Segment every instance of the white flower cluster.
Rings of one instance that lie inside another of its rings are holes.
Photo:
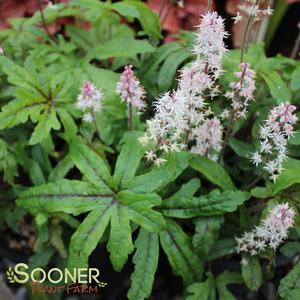
[[[193,132],[196,141],[196,145],[192,147],[191,152],[197,153],[201,155],[209,157],[212,160],[217,161],[218,157],[217,153],[221,150],[222,146],[222,142],[223,128],[220,121],[217,117],[210,118],[212,119],[207,119],[199,126],[194,129]],[[211,148],[215,150],[215,153],[210,153]]]
[[[270,177],[275,181],[278,176],[282,170],[282,164],[287,157],[287,142],[289,138],[293,135],[294,126],[297,121],[297,117],[293,112],[295,111],[296,107],[286,102],[272,109],[268,116],[268,117],[264,124],[260,129],[260,146],[259,151],[255,152],[252,157],[253,163],[257,166],[262,164],[265,171],[269,173]]]
[[[239,7],[240,11],[238,11],[236,16],[231,19],[233,19],[235,24],[243,20],[243,17],[240,12],[244,12],[247,15],[251,17],[254,17],[254,20],[257,21],[261,20],[263,16],[270,16],[273,14],[273,10],[270,5],[268,5],[263,8],[262,8],[258,5],[256,0],[247,0],[245,1],[248,2],[243,5],[239,5]]]
[[[220,146],[222,139],[222,127],[219,120],[213,114],[209,107],[204,100],[207,95],[213,97],[218,94],[218,88],[215,83],[222,73],[222,69],[221,62],[223,55],[226,51],[224,39],[227,35],[224,28],[224,20],[215,12],[208,12],[203,17],[200,25],[196,34],[196,40],[193,51],[195,55],[195,60],[187,67],[182,70],[179,80],[178,89],[174,91],[164,94],[155,104],[155,116],[151,120],[147,121],[148,128],[146,134],[139,140],[145,145],[151,144],[154,148],[147,153],[147,157],[156,163],[157,155],[157,149],[164,152],[175,151],[179,151],[185,148],[189,145],[193,145],[192,151],[208,157],[215,159],[216,157],[213,153],[220,150]]]
[[[196,63],[199,69],[199,70],[203,70],[207,74],[211,74],[211,77],[216,80],[222,73],[221,61],[224,54],[227,51],[224,44],[224,40],[228,35],[224,27],[224,20],[222,17],[218,16],[217,12],[207,12],[202,18],[201,23],[198,27],[198,30],[196,34],[196,39],[193,51],[196,57]]]
[[[225,95],[225,97],[231,99],[232,103],[231,104],[233,111],[235,119],[241,118],[245,118],[250,101],[254,100],[255,82],[254,77],[255,79],[255,72],[250,69],[250,65],[246,63],[240,63],[240,71],[235,73],[235,75],[239,81],[230,83],[231,92],[229,90]]]
[[[253,256],[269,247],[275,251],[278,247],[287,237],[289,229],[293,227],[294,221],[295,211],[286,203],[284,204],[279,204],[272,208],[267,217],[263,220],[261,224],[249,232],[245,232],[241,238],[236,238],[237,244],[237,252],[248,252]]]
[[[135,77],[132,70],[133,66],[129,65],[130,66],[125,66],[125,69],[120,78],[116,86],[116,92],[120,97],[122,101],[123,102],[127,102],[125,103],[131,104],[141,110],[145,108],[145,104],[143,100],[145,96],[145,92],[144,89],[141,85],[139,80]]]
[[[85,81],[81,89],[81,92],[77,99],[76,106],[76,107],[84,113],[83,117],[83,121],[86,122],[90,123],[93,121],[94,117],[94,113],[100,111],[102,107],[103,94],[101,90],[97,88],[94,84],[88,81]]]

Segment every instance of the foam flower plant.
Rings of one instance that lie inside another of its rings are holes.
[[[297,260],[299,233],[298,227],[300,169],[299,150],[299,126],[296,115],[300,104],[299,62],[280,56],[267,59],[262,45],[251,45],[250,41],[262,36],[271,1],[250,1],[247,25],[240,40],[244,41],[242,49],[227,49],[226,44],[230,45],[223,18],[211,10],[215,3],[210,0],[194,33],[182,32],[171,43],[167,43],[159,20],[179,9],[170,1],[160,1],[161,18],[147,6],[147,1],[102,1],[89,5],[85,1],[64,1],[39,11],[29,20],[12,20],[11,29],[1,32],[0,43],[4,53],[0,57],[0,200],[1,240],[6,241],[19,237],[23,240],[23,230],[18,230],[19,223],[30,227],[37,243],[26,243],[26,253],[35,252],[28,264],[42,260],[43,266],[60,265],[66,260],[68,269],[88,267],[91,256],[102,257],[99,267],[112,265],[110,272],[124,271],[127,283],[131,269],[127,298],[133,300],[157,298],[157,279],[172,272],[183,280],[182,290],[177,291],[189,300],[210,299],[233,299],[235,290],[229,291],[225,285],[236,283],[245,285],[252,291],[257,291],[263,283],[263,271],[268,268],[268,275],[275,274],[274,287],[279,283],[278,294],[283,299],[297,299],[300,264]],[[62,15],[74,23],[62,27]],[[267,121],[261,122],[267,107],[271,107]],[[159,267],[161,252],[166,262],[163,268]],[[290,274],[281,279],[277,276],[290,270]],[[109,283],[106,288],[109,295],[114,286]],[[78,82],[85,78],[90,79],[79,87]],[[173,298],[165,288],[165,299]],[[258,27],[257,18],[263,18],[262,26]],[[258,148],[249,162],[249,155],[255,151],[255,144]],[[128,112],[128,127],[123,123]],[[233,264],[236,273],[226,267]],[[184,4],[189,10],[192,0]],[[103,280],[111,275],[104,271]],[[239,255],[244,259],[239,267]],[[241,20],[241,13],[235,20]]]

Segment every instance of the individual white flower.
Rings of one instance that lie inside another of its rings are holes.
[[[121,75],[120,79],[117,84],[116,87],[116,91],[117,93],[120,97],[122,101],[132,105],[136,107],[140,110],[143,110],[145,107],[145,103],[143,100],[145,96],[145,92],[143,87],[141,85],[139,80],[135,77],[133,71],[132,72],[133,65],[128,65],[130,66],[125,66],[125,69]]]
[[[293,135],[294,127],[297,121],[297,118],[294,112],[297,108],[287,102],[281,104],[278,106],[273,108],[269,114],[267,119],[261,127],[259,132],[260,136],[260,143],[259,152],[261,155],[261,160],[255,160],[252,158],[253,162],[256,166],[262,164],[263,169],[270,175],[271,179],[275,181],[278,176],[282,170],[282,164],[287,158],[287,142],[289,138]]]
[[[254,6],[250,6],[248,9],[248,14],[251,16],[255,16],[256,18],[259,12],[260,12],[259,7],[258,5],[252,5]]]
[[[262,13],[267,16],[271,16],[273,14],[274,10],[272,8],[271,10],[270,4],[267,8],[267,9],[262,10]]]
[[[89,111],[87,114],[86,112],[83,116],[83,121],[88,123],[92,123],[93,119],[94,119],[91,113]]]
[[[266,152],[264,153],[272,153],[272,145],[267,141],[269,140],[264,140],[260,142],[260,152],[262,153]]]
[[[241,21],[243,20],[243,16],[241,15],[239,11],[237,11],[237,15],[234,17],[231,18],[234,20],[234,24],[236,24]]]
[[[88,81],[85,81],[81,89],[81,92],[77,99],[76,106],[76,107],[84,113],[83,121],[88,122],[92,122],[94,113],[100,111],[102,107],[103,94],[101,90],[97,88],[94,84]]]
[[[145,156],[147,160],[154,161],[157,157],[155,153],[153,152],[155,151],[147,151]]]
[[[167,160],[162,158],[158,158],[154,160],[154,164],[158,167],[159,167],[165,163],[166,161]]]
[[[269,212],[266,218],[262,221],[260,225],[256,227],[250,232],[245,232],[242,237],[236,239],[238,252],[249,252],[252,256],[264,250],[268,247],[271,248],[275,251],[282,242],[287,238],[289,229],[293,227],[294,223],[295,211],[286,203],[284,204],[279,204],[272,208]]]
[[[227,119],[229,117],[230,113],[230,111],[229,110],[225,108],[219,116],[221,119]]]
[[[262,158],[258,151],[256,152],[252,155],[251,159],[256,166],[257,166],[262,162]]]

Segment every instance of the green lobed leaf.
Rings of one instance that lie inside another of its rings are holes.
[[[143,3],[139,1],[131,0],[126,0],[126,3],[130,4],[136,8],[139,12],[140,15],[139,20],[143,29],[148,35],[158,39],[162,37],[161,32],[160,19],[158,15],[153,11],[152,11],[146,3]]]
[[[216,216],[214,217],[201,217],[194,220],[195,228],[195,233],[193,237],[193,246],[199,257],[204,256],[206,256],[210,251],[213,246],[219,235],[219,231],[221,227],[221,225],[224,221],[224,217],[222,216]]]
[[[26,90],[31,92],[34,95],[39,94],[40,97],[44,98],[44,95],[40,89],[40,84],[36,75],[32,72],[31,72],[20,66],[15,63],[7,57],[3,55],[1,55],[0,59],[0,63],[2,71],[7,75],[8,75],[8,81],[13,85],[19,87],[21,87]]]
[[[171,197],[174,201],[174,199],[181,201],[179,200],[183,197],[192,197],[197,191],[200,188],[201,184],[200,180],[197,178],[193,178],[187,183],[182,185],[178,191]]]
[[[222,300],[236,300],[236,297],[227,289],[227,285],[230,284],[241,284],[243,283],[243,279],[240,273],[225,271],[216,277],[216,287],[218,292],[219,298],[217,299]]]
[[[112,213],[110,225],[111,225],[109,240],[108,245],[107,243],[107,248],[110,253],[110,259],[115,270],[120,271],[128,259],[128,255],[132,253],[134,249],[133,242],[132,244],[131,230],[129,217],[127,214],[127,210],[120,205],[116,203],[112,209]]]
[[[259,257],[255,256],[248,256],[244,258],[241,264],[242,274],[244,280],[248,288],[252,291],[257,291],[260,287],[262,284],[263,279],[262,276],[262,272],[259,260]]]
[[[103,59],[107,59],[113,57],[132,57],[138,54],[154,52],[155,48],[146,40],[137,40],[131,37],[118,37],[112,39],[105,43],[101,45],[96,47],[92,50],[94,54],[95,58],[102,60]],[[123,46],[126,45],[126,47]]]
[[[298,91],[296,90],[300,89],[300,66],[298,66],[294,71],[292,74],[292,76],[290,84],[290,89],[293,91]]]
[[[134,176],[138,167],[139,167],[140,161],[144,155],[144,151],[141,145],[135,136],[132,138],[128,138],[122,147],[121,153],[119,155],[116,163],[114,176],[113,179],[115,187],[121,186],[123,188],[127,188],[128,184],[127,184]]]
[[[26,100],[14,100],[9,103],[3,107],[0,113],[0,130],[6,128],[10,128],[21,123],[25,123],[28,119],[30,117],[34,119],[47,107],[44,100],[37,102],[31,99]]]
[[[233,150],[236,154],[242,157],[249,159],[253,152],[255,152],[255,147],[252,145],[250,143],[235,139],[236,138],[231,138],[229,142],[229,145]]]
[[[288,275],[281,279],[278,291],[279,295],[281,296],[283,300],[298,300],[300,297],[300,263],[298,260],[298,262],[294,267],[288,274]]]
[[[63,212],[76,215],[95,209],[96,207],[106,205],[112,201],[112,195],[107,194],[107,190],[103,190],[87,183],[75,180],[70,180],[62,179],[60,181],[30,188],[23,192],[17,202],[18,205],[27,209],[33,214],[44,213],[50,213]]]
[[[166,91],[171,88],[177,70],[181,64],[189,58],[191,57],[191,53],[187,50],[183,48],[180,49],[170,54],[164,62],[159,72],[158,77],[158,85],[161,91]]]
[[[161,198],[156,194],[136,194],[130,191],[120,191],[117,196],[120,203],[124,205],[124,209],[126,209],[126,212],[131,220],[151,232],[157,232],[165,228],[165,221],[162,215],[158,212],[152,209],[152,207],[157,206],[161,203]]]
[[[136,8],[135,6],[125,2],[119,2],[111,4],[111,8],[116,11],[121,15],[127,17],[139,18],[140,17],[140,13],[139,12]]]
[[[63,158],[62,158],[52,171],[50,173],[48,179],[49,182],[54,182],[64,178],[70,170],[71,169],[74,167],[74,164],[70,156],[70,154],[68,154]]]
[[[292,97],[292,93],[291,92],[287,86],[283,81],[280,76],[276,71],[271,71],[267,73],[261,73],[261,75],[266,82],[269,88],[271,94],[273,98],[275,98],[278,104],[282,103],[283,102],[290,101]]]
[[[284,245],[280,247],[280,251],[284,256],[289,257],[289,258],[294,256],[299,253],[300,253],[300,243],[292,241],[293,242],[287,242],[283,244]]]
[[[62,124],[63,124],[65,136],[66,138],[71,140],[71,139],[75,137],[77,133],[77,126],[73,119],[67,110],[59,108],[56,109],[56,110]]]
[[[32,145],[36,144],[47,138],[49,136],[51,129],[58,130],[59,130],[61,126],[59,121],[58,121],[55,109],[52,107],[48,107],[50,108],[45,109],[43,113],[38,117],[38,124],[35,128],[33,133],[29,141],[29,144]]]
[[[224,238],[226,239],[221,239],[217,241],[216,242],[214,245],[207,258],[207,260],[214,260],[220,258],[224,256],[229,255],[236,253],[236,243],[235,239],[231,238]]]
[[[198,155],[192,155],[190,161],[190,166],[204,175],[208,180],[222,188],[224,190],[236,190],[236,188],[233,183],[230,177],[227,173],[222,167],[221,165],[216,162],[210,160],[206,157],[205,157]]]
[[[127,295],[129,300],[142,300],[149,297],[151,294],[152,286],[154,281],[154,277],[158,266],[159,250],[159,246],[158,235],[155,233],[151,233],[141,228],[137,239],[135,242],[135,246],[136,250],[133,258],[133,262],[135,266],[134,271],[131,275],[131,285]]]
[[[167,223],[167,228],[165,231],[161,231],[159,234],[162,247],[168,258],[170,264],[175,274],[180,276],[186,284],[190,284],[196,281],[200,281],[202,279],[203,269],[202,263],[193,251],[190,238],[186,234],[180,227],[177,223],[169,219]]]
[[[185,156],[179,155],[174,153],[168,157],[167,161],[164,165],[159,168],[155,167],[149,172],[135,177],[127,183],[126,187],[131,190],[135,192],[139,192],[146,193],[156,191],[158,191],[174,180],[188,165],[187,160]]]
[[[50,231],[51,235],[50,240],[50,244],[53,245],[58,252],[62,258],[67,258],[67,253],[63,240],[62,236],[63,232],[63,228],[62,227],[57,220],[53,221],[52,222]]]
[[[112,186],[112,178],[108,166],[100,156],[94,151],[84,144],[82,140],[77,138],[72,140],[70,144],[70,154],[71,158],[77,167],[90,182],[102,189],[107,190],[107,192],[111,192],[108,186]]]
[[[113,204],[111,202],[104,205],[96,208],[88,215],[77,229],[73,235],[71,239],[69,253],[68,268],[83,268],[88,267],[88,259],[93,250],[95,249],[105,230],[108,224],[111,217]]]
[[[203,282],[200,282],[194,283],[187,288],[187,292],[193,295],[186,296],[186,300],[210,300],[216,298],[211,296],[215,294],[215,289],[214,284],[215,286],[215,280],[212,274],[209,271],[207,280]]]
[[[222,215],[228,212],[232,212],[236,210],[238,206],[242,204],[251,197],[251,194],[247,192],[237,191],[226,191],[222,193],[218,190],[214,190],[206,196],[194,197],[175,197],[171,197],[163,201],[160,209],[163,214],[168,217],[181,218],[190,218],[198,216],[213,216]]]

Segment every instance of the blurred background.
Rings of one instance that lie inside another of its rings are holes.
[[[280,53],[287,56],[291,55],[292,48],[299,33],[298,23],[300,22],[300,0],[261,0],[267,5],[271,5],[274,9],[274,14],[268,24],[264,24],[265,29],[258,38],[265,41],[268,54],[272,56]],[[199,22],[199,16],[207,10],[207,0],[146,0],[149,6],[159,14],[164,32],[164,41],[169,42],[175,39],[177,34],[182,30],[192,30]],[[15,17],[28,17],[33,15],[40,7],[40,5],[45,6],[52,3],[67,2],[70,0],[55,0],[51,1],[45,0],[0,0],[0,31],[9,27],[9,19]],[[240,7],[245,3],[245,0],[213,0],[213,8],[219,12],[227,21],[227,28],[231,33],[231,37],[228,41],[229,48],[235,48],[240,46],[242,33],[244,29],[245,23],[241,22],[235,24],[231,17],[235,16]],[[49,31],[53,34],[61,30],[64,24],[73,22],[72,18],[61,18],[60,22],[49,25]],[[85,28],[89,30],[88,21]]]

